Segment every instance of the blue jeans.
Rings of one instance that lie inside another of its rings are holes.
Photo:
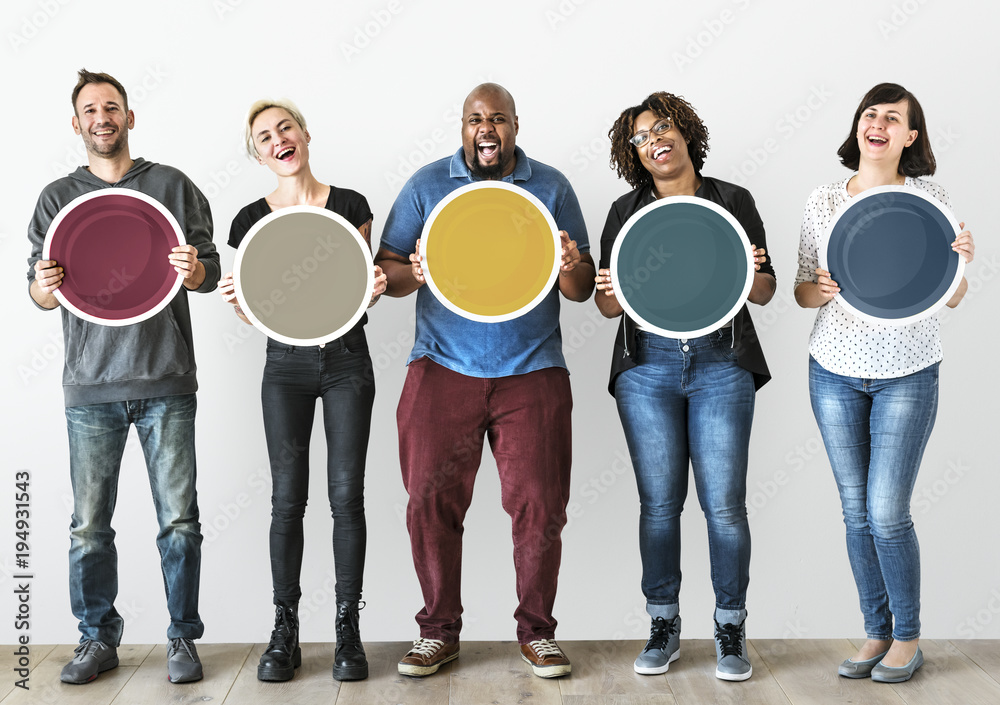
[[[70,407],[65,410],[69,438],[70,470],[74,499],[69,557],[70,603],[83,639],[94,639],[116,647],[120,644],[124,622],[114,606],[118,590],[117,555],[111,523],[116,503],[120,465],[130,425],[134,423],[145,458],[159,529],[156,542],[160,555],[170,621],[167,638],[201,638],[204,628],[198,612],[202,536],[197,505],[194,427],[197,397],[192,394]]]
[[[332,535],[337,601],[357,601],[361,597],[367,537],[364,507],[364,475],[375,391],[373,370],[363,330],[354,331],[324,346],[295,347],[268,340],[262,390],[263,417],[272,478],[272,517],[269,538],[274,604],[296,605],[301,597],[300,577],[304,546],[303,519],[308,497],[310,444],[317,399],[321,399],[327,447],[327,493],[334,522]]]
[[[840,493],[846,527],[848,556],[859,594],[868,639],[910,641],[920,637],[920,579],[919,548],[909,509],[920,462],[936,416],[938,397],[938,364],[897,379],[864,379],[833,374],[810,357],[809,378],[811,401]]]
[[[731,347],[732,330],[725,329],[691,340],[677,340],[640,332],[636,356],[637,366],[617,376],[615,396],[633,464],[640,500],[639,544],[642,563],[642,588],[651,616],[676,616],[681,577],[680,558],[680,518],[688,488],[688,468],[690,460],[698,497],[707,520],[712,581],[716,597],[716,618],[735,623],[742,621],[749,578],[750,536],[745,503],[749,440],[755,400],[753,375],[736,364],[737,350]]]

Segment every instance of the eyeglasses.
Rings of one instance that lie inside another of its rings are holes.
[[[669,131],[673,126],[670,118],[664,118],[655,123],[651,129],[638,132],[629,139],[629,143],[638,148],[645,144],[650,137],[651,133],[655,135],[661,135]]]

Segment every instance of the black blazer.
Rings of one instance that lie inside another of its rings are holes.
[[[740,222],[752,244],[766,249],[765,231],[751,194],[745,189],[734,184],[699,175],[702,181],[694,196],[707,199],[725,208]],[[771,377],[748,308],[745,304],[735,317],[733,323],[734,343],[738,353],[737,364],[753,373],[756,389],[760,389]],[[627,220],[637,211],[655,201],[651,187],[642,187],[623,195],[612,204],[601,238],[600,268],[609,268],[614,243]],[[623,313],[615,341],[608,391],[614,396],[615,380],[619,373],[637,366],[633,354],[637,347],[637,327],[634,321]],[[770,257],[760,267],[760,272],[775,276]]]

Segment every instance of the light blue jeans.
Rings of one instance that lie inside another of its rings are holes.
[[[864,379],[833,374],[810,357],[809,378],[811,401],[840,493],[846,530],[848,556],[856,583],[868,639],[910,641],[920,637],[920,577],[919,548],[910,513],[911,498],[922,456],[935,420],[938,401],[938,363],[902,378]]]
[[[124,622],[114,606],[118,588],[117,555],[111,523],[117,497],[119,470],[130,424],[135,424],[144,455],[159,527],[156,542],[160,555],[170,621],[167,638],[201,638],[204,629],[198,611],[202,537],[197,506],[194,427],[196,404],[194,394],[71,407],[66,409],[70,456],[70,470],[74,499],[69,558],[70,603],[83,638],[97,640],[116,647],[120,644]]]
[[[736,364],[737,350],[731,347],[732,331],[727,329],[689,340],[676,340],[641,332],[636,356],[637,366],[617,376],[615,396],[634,468],[640,500],[639,544],[643,571],[641,584],[650,616],[676,617],[681,578],[680,517],[688,489],[688,469],[690,460],[698,497],[707,521],[712,581],[716,597],[716,619],[723,623],[742,623],[749,580],[750,536],[745,503],[749,440],[755,401],[753,374]]]

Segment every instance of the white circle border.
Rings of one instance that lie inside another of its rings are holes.
[[[45,237],[42,253],[42,260],[49,260],[52,240],[58,227],[73,209],[85,202],[108,196],[126,196],[138,199],[154,207],[168,222],[173,229],[178,242],[176,246],[186,245],[186,240],[178,222],[171,212],[160,202],[148,195],[134,189],[115,187],[108,187],[87,193],[77,197],[64,206],[57,214],[50,224]],[[169,290],[154,306],[144,313],[124,319],[107,319],[92,315],[80,309],[74,304],[57,288],[52,292],[63,307],[75,315],[90,322],[111,327],[121,327],[141,322],[150,319],[164,309],[174,297],[182,284],[183,276],[178,272],[176,278]]]
[[[516,319],[532,310],[548,296],[559,274],[562,246],[558,228],[549,210],[536,196],[525,189],[502,181],[478,181],[461,187],[451,192],[436,205],[425,222],[421,235],[420,256],[425,281],[437,300],[449,310],[469,320],[488,323],[502,322]],[[466,194],[481,189],[497,189],[509,191],[526,199],[541,212],[553,235],[554,253],[552,267],[545,285],[531,301],[515,311],[496,315],[485,315],[468,312],[456,305],[447,298],[434,280],[432,270],[426,263],[426,256],[428,236],[437,217],[450,203]]]
[[[243,238],[237,251],[233,269],[234,286],[238,301],[245,303],[240,278],[240,272],[244,255],[252,240],[264,227],[283,216],[306,213],[325,217],[343,226],[353,237],[361,249],[366,265],[366,295],[348,322],[329,334],[314,338],[294,338],[275,332],[256,316],[249,305],[243,306],[243,312],[254,326],[276,341],[295,346],[305,346],[325,344],[337,339],[349,331],[360,320],[367,310],[374,284],[374,265],[370,247],[356,227],[339,214],[324,208],[306,205],[284,207],[267,215],[255,223]]]
[[[688,339],[705,335],[719,329],[723,324],[735,316],[746,302],[754,281],[755,268],[754,255],[744,228],[730,212],[721,206],[707,199],[690,196],[670,196],[656,200],[637,211],[626,221],[615,241],[612,251],[610,263],[612,283],[618,302],[629,316],[640,323],[646,329],[661,336],[676,339]],[[706,207],[724,218],[744,241],[744,248],[747,258],[747,273],[741,294],[736,303],[712,325],[689,331],[674,331],[663,328],[647,321],[635,311],[625,298],[616,294],[620,291],[620,280],[618,274],[618,260],[622,244],[629,231],[643,217],[656,209],[682,203]]]
[[[846,205],[838,210],[825,233],[819,251],[819,262],[822,269],[829,271],[828,252],[830,238],[838,222],[849,210],[865,199],[887,193],[896,192],[905,193],[922,199],[936,208],[948,221],[953,228],[956,236],[961,232],[958,221],[950,210],[934,197],[918,188],[902,185],[888,185],[871,188],[852,198]],[[939,311],[955,293],[963,278],[966,264],[964,256],[958,254],[958,264],[953,281],[943,295],[922,312],[898,319],[885,319],[859,310],[851,304],[838,292],[834,298],[840,306],[853,315],[872,324],[898,326],[908,325],[930,317]]]

